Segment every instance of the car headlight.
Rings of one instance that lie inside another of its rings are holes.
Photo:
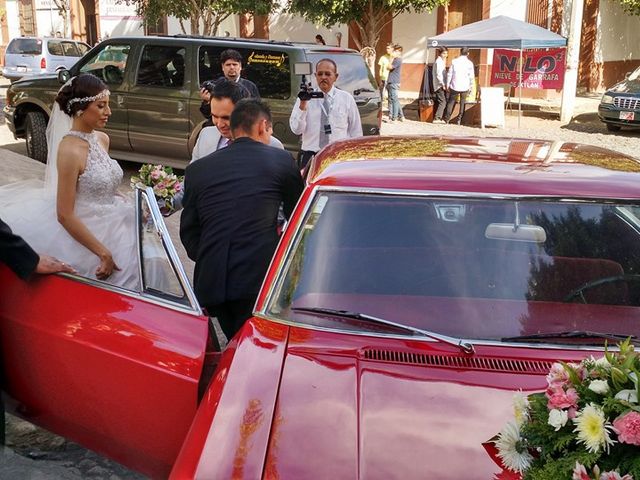
[[[613,97],[610,95],[605,94],[602,96],[601,103],[602,104],[613,104]]]

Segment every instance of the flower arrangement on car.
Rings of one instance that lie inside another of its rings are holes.
[[[497,449],[496,460],[504,468],[519,475],[524,480],[554,480],[561,479],[584,480],[640,480],[640,383],[640,355],[636,351],[628,338],[620,344],[618,353],[606,350],[602,358],[588,357],[578,364],[554,363],[547,377],[548,386],[545,392],[526,396],[519,392],[514,397],[514,417],[492,441]]]
[[[172,168],[159,165],[145,164],[140,168],[137,176],[132,176],[130,182],[131,188],[142,187],[151,187],[153,190],[161,210],[166,211],[172,211],[174,207],[174,198],[183,188],[184,176],[179,176],[174,173]]]

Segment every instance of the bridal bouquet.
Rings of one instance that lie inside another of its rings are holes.
[[[184,176],[178,176],[174,174],[172,168],[159,165],[144,164],[140,169],[137,176],[132,176],[130,182],[132,188],[141,187],[150,187],[152,188],[160,206],[163,206],[169,210],[173,209],[173,201],[175,196],[182,191],[183,187]]]
[[[619,352],[606,351],[602,358],[589,357],[578,364],[554,363],[547,377],[548,386],[545,392],[525,396],[519,393],[514,396],[515,416],[492,441],[497,449],[497,460],[503,468],[519,474],[523,480],[556,480],[560,479],[583,480],[640,480],[640,379],[640,358],[629,339],[620,344]]]

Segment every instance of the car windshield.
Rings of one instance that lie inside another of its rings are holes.
[[[267,305],[266,314],[285,320],[329,328],[361,330],[363,322],[347,322],[323,310],[329,309],[366,314],[411,327],[453,337],[480,340],[498,340],[536,334],[552,334],[554,343],[576,341],[581,335],[566,336],[566,332],[599,332],[623,336],[640,334],[640,206],[594,202],[436,197],[320,191],[316,196],[296,236]]]
[[[339,76],[336,82],[336,87],[346,91],[357,97],[361,95],[370,97],[373,92],[377,94],[377,90],[373,76],[367,67],[361,55],[355,53],[315,52],[307,54],[309,61],[312,62],[315,73],[315,66],[320,59],[329,58],[335,62],[337,66]]]

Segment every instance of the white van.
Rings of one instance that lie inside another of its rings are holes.
[[[88,44],[74,40],[59,38],[37,37],[20,37],[10,40],[5,53],[4,64],[2,75],[12,81],[27,77],[44,74],[54,74],[63,69],[70,69],[90,48]]]

